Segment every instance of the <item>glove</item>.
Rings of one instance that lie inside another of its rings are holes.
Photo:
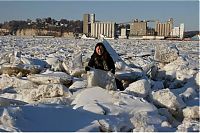
[[[85,69],[85,71],[90,71],[90,67],[86,66]]]

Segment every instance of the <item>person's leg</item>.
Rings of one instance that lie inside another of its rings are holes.
[[[123,91],[124,89],[123,85],[121,81],[115,78],[117,89],[120,89],[118,90]]]

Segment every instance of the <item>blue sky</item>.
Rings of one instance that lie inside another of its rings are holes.
[[[199,30],[199,2],[197,1],[154,1],[111,1],[90,1],[92,0],[85,1],[80,1],[0,1],[0,21],[1,23],[5,21],[14,20],[23,20],[30,19],[34,20],[37,18],[51,17],[57,20],[63,18],[71,20],[82,20],[84,13],[96,13],[96,20],[108,21],[121,22],[128,22],[134,19],[147,20],[153,19],[154,20],[159,20],[162,22],[166,21],[170,18],[173,18],[175,22],[174,26],[179,26],[180,23],[184,23],[187,30]]]

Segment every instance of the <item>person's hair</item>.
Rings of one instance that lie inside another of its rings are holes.
[[[95,49],[95,54],[98,55],[96,52],[96,48],[99,46],[102,46],[104,50],[103,55],[102,53],[103,58],[107,60],[107,59],[109,55],[109,54],[104,45],[102,42],[100,42],[96,44]]]
[[[104,45],[102,45],[104,44],[100,42],[96,44],[95,49],[95,51],[98,46],[102,46],[106,52],[106,49]]]

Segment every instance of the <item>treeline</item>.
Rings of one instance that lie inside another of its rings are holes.
[[[62,19],[58,21],[54,19],[50,18],[52,17],[48,17],[46,18],[38,18],[33,21],[29,19],[25,20],[27,21],[21,20],[14,20],[7,22],[2,23],[0,24],[0,28],[4,29],[8,29],[10,32],[10,34],[16,34],[17,30],[28,29],[36,29],[43,30],[43,29],[51,31],[68,32],[78,33],[82,33],[83,26],[83,22],[79,20],[72,20]]]
[[[200,34],[200,31],[189,31],[185,32],[185,35],[183,35],[187,38],[190,38],[198,34]]]

